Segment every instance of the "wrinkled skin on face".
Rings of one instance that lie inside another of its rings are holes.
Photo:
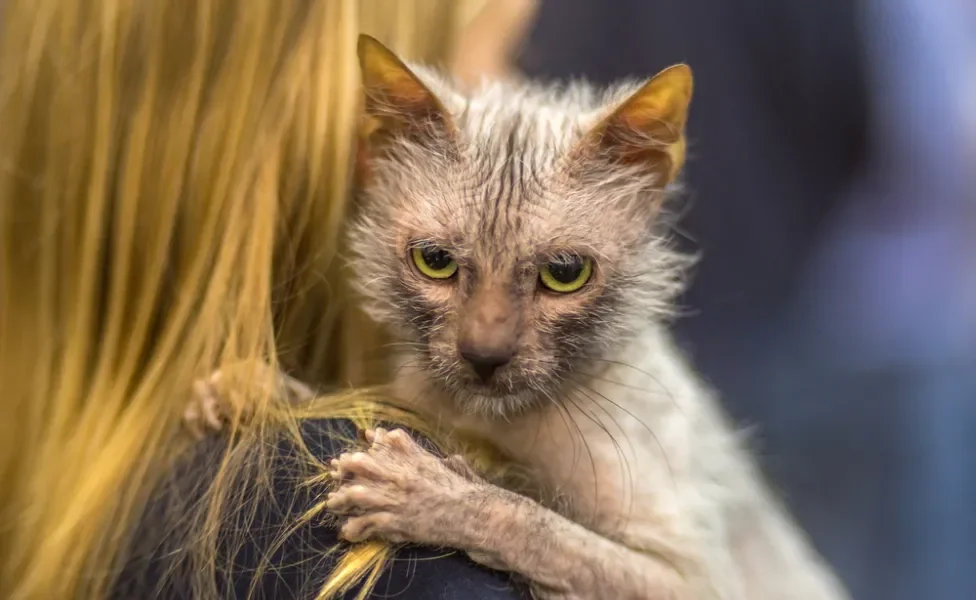
[[[683,112],[671,129],[661,117],[671,93],[679,106],[684,97],[673,91],[686,84],[687,72],[665,73],[656,85],[628,86],[601,96],[583,89],[551,90],[496,84],[465,98],[435,74],[382,62],[363,73],[367,86],[367,114],[374,118],[360,152],[362,174],[358,216],[351,234],[354,277],[368,300],[370,313],[412,343],[407,365],[424,371],[463,408],[476,413],[508,415],[545,401],[574,376],[595,367],[607,348],[622,341],[642,321],[663,310],[680,284],[674,268],[677,258],[665,248],[656,218],[665,189],[683,150]],[[570,292],[552,290],[541,277],[549,265],[570,260],[585,261],[591,268],[585,283]],[[457,268],[449,278],[432,277],[416,264],[416,248],[446,252]],[[648,97],[659,104],[653,116],[645,115]]]

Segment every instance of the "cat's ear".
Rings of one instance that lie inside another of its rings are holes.
[[[583,150],[614,163],[645,167],[663,179],[662,185],[669,183],[676,177],[685,160],[685,128],[693,87],[691,70],[687,65],[679,64],[663,70],[603,117],[585,134],[582,145]]]
[[[390,50],[374,38],[361,33],[358,42],[358,53],[365,96],[365,109],[366,117],[363,127],[362,136],[367,139],[377,133],[413,135],[445,135],[453,132],[453,126],[449,113],[431,90]]]

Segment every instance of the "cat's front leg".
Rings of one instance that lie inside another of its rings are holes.
[[[469,501],[493,487],[475,474],[461,457],[440,458],[425,450],[404,431],[378,428],[363,432],[370,448],[361,452],[348,452],[331,461],[331,476],[340,486],[328,496],[327,507],[337,514],[348,516],[340,534],[349,541],[358,541],[378,537],[395,542],[419,542],[448,545],[453,541],[451,528],[443,521],[449,517],[480,518],[480,510]]]
[[[474,560],[490,567],[517,572],[531,581],[536,598],[587,600],[610,598],[622,600],[676,600],[690,597],[683,581],[670,566],[609,540],[520,495],[488,483],[467,470],[459,457],[444,459],[427,452],[402,430],[387,431],[379,429],[365,433],[370,446],[367,451],[346,453],[333,461],[332,477],[341,484],[328,498],[327,505],[334,512],[347,517],[340,534],[349,541],[380,539],[455,548],[466,551]]]

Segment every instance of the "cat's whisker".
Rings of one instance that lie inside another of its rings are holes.
[[[574,380],[568,380],[574,387],[582,392],[593,402],[599,405],[599,400],[596,400],[589,396],[590,393],[596,394],[602,400],[610,404],[628,415],[635,421],[642,426],[645,431],[650,435],[659,449],[664,460],[672,483],[674,483],[674,472],[668,456],[665,447],[651,427],[646,423],[628,410],[604,395],[591,388],[582,382]]]
[[[593,477],[593,482],[598,482],[598,475],[595,460],[587,438],[573,416],[569,409],[562,403],[567,400],[574,404],[572,400],[564,397],[559,400],[546,390],[540,388],[540,392],[556,407],[562,421],[568,432],[572,433],[570,436],[573,446],[573,461],[574,466],[579,458],[579,448],[578,444],[582,444],[585,455],[589,461]],[[571,423],[572,429],[569,428]]]
[[[419,372],[424,369],[419,363],[419,361],[407,361],[397,366],[397,367],[394,371],[394,376],[398,376],[405,372],[409,372],[412,370],[415,372]]]
[[[624,437],[631,451],[633,451],[633,444],[631,439],[626,434],[626,429],[617,419],[607,406],[600,402],[593,399],[589,394],[588,388],[572,380],[566,380],[570,385],[566,391],[571,395],[575,392],[585,401],[599,409],[613,424],[616,428]],[[626,460],[618,441],[610,430],[602,421],[598,419],[600,427],[612,441],[620,458],[625,461]],[[638,423],[649,429],[645,423],[635,418]],[[598,418],[595,414],[593,418]],[[616,407],[616,403],[612,403]]]
[[[427,346],[421,342],[411,341],[395,341],[385,343],[380,347],[385,348],[400,348],[419,349],[423,349]]]
[[[647,371],[621,361],[597,357],[587,359],[596,362],[600,362],[614,366],[627,368],[647,377],[659,386],[665,396],[671,401],[673,406],[679,410],[683,410],[681,406],[675,401],[673,391],[668,388],[657,376]],[[653,392],[648,391],[649,394]]]
[[[650,395],[654,393],[652,390],[635,385],[621,382],[597,375],[578,370],[571,372],[569,377],[580,376],[587,380],[598,381],[620,387],[626,389],[644,393]]]
[[[630,485],[632,493],[635,482],[629,458],[624,452],[622,447],[614,435],[604,423],[595,415],[586,411],[572,399],[572,392],[566,398],[570,402],[591,421],[601,429],[609,439],[619,460],[622,480]],[[594,497],[597,497],[599,491],[598,487],[600,480],[594,465],[593,475],[594,479]],[[604,407],[604,412],[613,420],[612,416]],[[634,494],[631,493],[630,496],[632,503]],[[633,448],[628,438],[628,442],[633,452]],[[614,422],[619,429],[619,424]],[[575,391],[579,390],[570,390],[570,392]],[[632,508],[632,504],[628,509]]]
[[[565,379],[565,382],[569,383],[573,389],[583,390],[587,394],[587,398],[605,410],[608,410],[601,402],[608,404],[625,414],[636,422],[651,435],[655,435],[648,424],[638,417],[631,411],[627,409],[604,394],[599,392],[591,387],[585,382],[574,378],[571,376]],[[593,394],[599,396],[599,400],[588,395]],[[618,427],[621,424],[617,423]]]

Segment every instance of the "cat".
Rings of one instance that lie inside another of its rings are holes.
[[[428,452],[402,430],[367,430],[368,450],[343,454],[331,462],[337,487],[326,499],[329,509],[345,518],[340,534],[351,542],[374,538],[456,548],[489,567],[511,571],[527,579],[535,597],[547,599],[842,600],[848,594],[769,489],[713,394],[692,372],[664,328],[691,260],[670,248],[663,204],[674,194],[685,154],[685,125],[692,92],[692,73],[686,65],[671,66],[643,84],[625,83],[602,92],[582,82],[560,87],[490,81],[475,89],[463,89],[430,68],[406,64],[372,37],[359,37],[366,114],[356,166],[360,191],[350,232],[351,264],[370,315],[399,335],[406,347],[393,385],[397,397],[444,429],[487,441],[527,473],[538,489],[532,498],[486,480],[457,456],[442,458]]]
[[[661,205],[673,194],[685,153],[685,125],[692,92],[692,73],[686,65],[672,66],[641,85],[626,83],[604,92],[582,83],[559,87],[493,81],[466,91],[433,70],[406,64],[376,40],[362,35],[359,46],[367,118],[359,160],[361,192],[351,233],[352,266],[371,315],[408,343],[395,384],[397,395],[434,421],[488,441],[534,476],[559,511],[481,479],[457,457],[441,459],[425,451],[402,430],[368,432],[369,451],[344,454],[332,463],[341,486],[327,499],[330,509],[349,516],[341,532],[350,541],[373,537],[461,548],[477,561],[526,576],[539,598],[819,599],[847,598],[845,590],[771,492],[711,393],[683,360],[664,328],[690,260],[670,249]]]

